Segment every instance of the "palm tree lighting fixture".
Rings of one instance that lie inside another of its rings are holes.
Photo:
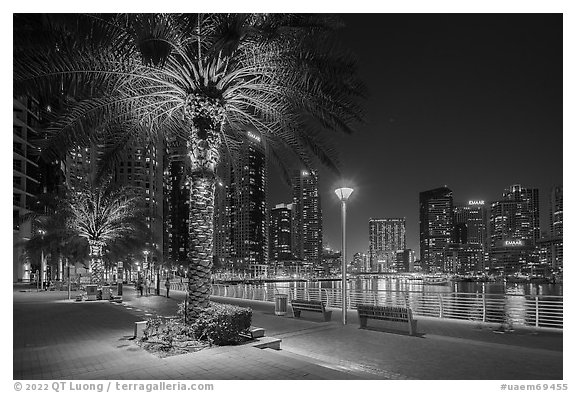
[[[341,255],[342,263],[341,267],[342,271],[342,317],[342,322],[345,326],[347,322],[347,283],[346,260],[346,203],[354,189],[345,187],[336,189],[335,191],[341,203],[342,231],[342,253]]]

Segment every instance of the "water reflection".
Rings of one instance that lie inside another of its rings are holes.
[[[379,291],[383,290],[394,291],[409,291],[431,293],[473,293],[522,295],[539,296],[544,295],[563,296],[563,291],[562,284],[542,284],[520,283],[492,282],[450,282],[445,285],[434,285],[426,284],[421,280],[391,277],[384,278],[353,278],[348,280],[348,287],[350,290],[365,291]],[[341,289],[341,280],[325,281],[298,281],[269,283],[265,284],[271,289],[276,287],[293,288],[312,288]]]

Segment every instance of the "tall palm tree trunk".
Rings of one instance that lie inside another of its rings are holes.
[[[188,290],[189,298],[187,314],[193,319],[205,308],[209,305],[211,282],[211,272],[213,260],[213,227],[214,197],[216,177],[216,168],[220,160],[221,130],[224,120],[224,110],[219,100],[192,93],[186,100],[186,110],[191,127],[187,143],[187,149],[190,162],[190,171],[188,178],[190,186],[189,240],[188,263]]]
[[[190,203],[189,248],[188,257],[189,261],[188,276],[189,280],[188,287],[189,296],[188,311],[188,315],[194,318],[201,309],[208,307],[210,298],[211,272],[213,261],[213,223],[215,180],[213,177],[207,178],[202,178],[198,177],[192,180],[190,190]]]
[[[100,286],[104,283],[104,265],[102,257],[102,249],[104,245],[103,241],[89,239],[91,240],[88,240],[90,248],[90,264],[91,274],[90,281],[92,284],[96,284]]]

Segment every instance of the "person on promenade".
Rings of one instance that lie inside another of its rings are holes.
[[[167,276],[165,284],[166,290],[166,294],[167,298],[169,298],[170,282],[170,280]]]
[[[149,294],[149,292],[150,282],[148,277],[146,277],[144,283],[144,291],[146,296],[150,295]]]
[[[140,296],[144,295],[143,294],[143,281],[142,277],[139,277],[138,279],[137,286],[139,293],[140,291]]]

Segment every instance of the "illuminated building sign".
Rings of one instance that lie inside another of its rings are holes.
[[[249,131],[247,132],[248,136],[258,142],[261,142],[261,138],[260,136]]]
[[[308,176],[309,174],[309,172],[305,170],[302,171],[302,176]]]
[[[524,245],[524,241],[522,240],[506,240],[504,243],[505,246],[522,246]]]
[[[470,200],[468,203],[468,205],[473,206],[480,206],[484,205],[484,201],[482,200]]]

